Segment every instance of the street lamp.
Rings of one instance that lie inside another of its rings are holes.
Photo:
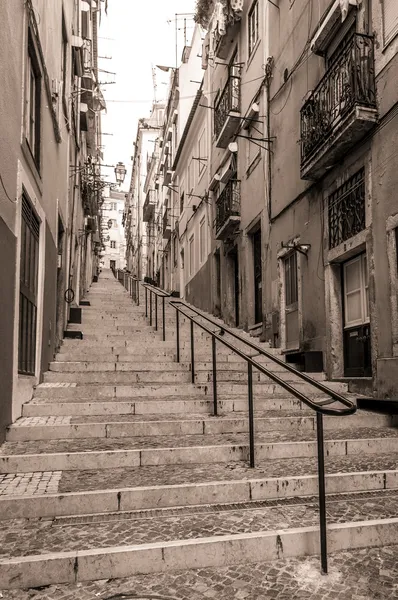
[[[114,170],[116,178],[117,183],[119,186],[123,184],[127,171],[124,164],[122,162],[118,162]]]

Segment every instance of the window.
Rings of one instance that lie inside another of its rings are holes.
[[[198,166],[199,178],[206,168],[207,164],[207,160],[206,137],[206,130],[204,129],[199,139],[198,144],[198,159],[199,168]]]
[[[40,165],[40,142],[41,120],[41,75],[39,66],[34,48],[33,40],[30,31],[29,33],[27,67],[26,107],[26,125],[25,129],[26,139],[38,169]]]
[[[206,235],[205,228],[205,217],[203,217],[200,222],[199,235],[199,249],[200,263],[201,265],[204,261],[205,257],[206,244],[205,233]]]
[[[39,242],[40,223],[25,193],[22,197],[21,253],[20,258],[20,288],[19,321],[18,366],[18,372],[22,374],[35,375],[36,355],[37,298],[38,276]]]
[[[116,249],[116,242],[115,240],[111,240],[110,244],[110,248],[112,249]]]
[[[184,208],[184,193],[183,191],[180,197],[180,212],[181,214]]]
[[[195,263],[195,258],[194,251],[195,253],[194,242],[194,235],[192,235],[189,240],[189,275],[192,275],[194,271]]]
[[[398,33],[398,4],[396,0],[383,0],[382,6],[383,20],[383,32],[384,44],[388,44]]]
[[[110,210],[117,210],[117,203],[115,202],[111,202],[110,205]]]
[[[365,229],[365,191],[364,168],[362,168],[334,192],[329,198],[328,208],[329,226],[329,247],[333,248]]]
[[[259,36],[259,31],[258,5],[258,1],[256,0],[252,6],[249,12],[248,23],[248,44],[249,56],[251,55],[258,40]]]
[[[366,254],[362,254],[347,262],[343,265],[344,269],[344,311],[345,315],[344,324],[345,328],[360,325],[369,321],[369,289],[367,262]]]

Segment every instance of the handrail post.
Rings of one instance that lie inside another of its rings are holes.
[[[328,574],[327,553],[327,542],[326,519],[326,509],[325,486],[325,474],[324,451],[323,417],[321,413],[317,412],[316,416],[317,424],[317,440],[318,462],[318,474],[319,496],[320,524],[320,536],[321,558],[321,568],[322,574]]]
[[[150,294],[149,302],[150,308],[150,326],[152,326],[152,290],[149,290]]]
[[[195,383],[195,374],[194,353],[194,325],[193,320],[190,320],[190,324],[191,344],[191,379],[192,383]]]
[[[166,339],[165,322],[165,298],[163,295],[162,300],[162,316],[163,334],[163,341],[167,340]]]
[[[248,361],[248,397],[249,419],[249,445],[250,465],[251,469],[255,467],[255,458],[254,435],[254,418],[253,395],[253,379],[252,364]]]
[[[176,336],[177,352],[177,356],[176,356],[178,364],[180,361],[180,345],[179,326],[179,312],[177,308],[176,309]]]
[[[140,304],[140,292],[139,285],[139,281],[137,278],[136,283],[136,301],[138,307]]]
[[[212,354],[213,376],[213,400],[214,412],[214,416],[218,416],[217,390],[217,373],[216,350],[216,340],[215,336],[212,336]]]
[[[159,330],[158,329],[158,302],[157,300],[158,296],[155,292],[154,294],[155,296],[155,331]]]
[[[146,319],[148,316],[148,296],[147,289],[145,286],[145,313]]]

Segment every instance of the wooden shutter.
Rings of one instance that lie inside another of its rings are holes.
[[[383,31],[384,43],[387,44],[398,32],[398,4],[397,0],[383,0]]]

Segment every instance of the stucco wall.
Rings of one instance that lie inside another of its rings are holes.
[[[211,259],[209,258],[202,267],[190,281],[186,286],[185,291],[185,297],[186,301],[203,310],[208,312],[212,312],[211,274]]]
[[[0,379],[1,383],[0,406],[0,443],[4,440],[5,430],[6,426],[11,423],[12,389],[13,373],[14,337],[14,311],[15,291],[16,239],[0,216],[0,304],[1,308],[0,315]]]
[[[48,226],[46,223],[45,236],[46,234],[45,255],[45,270],[46,276],[44,282],[43,307],[42,340],[41,365],[41,372],[48,370],[48,364],[53,360],[55,349],[56,327],[56,313],[57,291],[56,283],[57,263],[57,249]]]

